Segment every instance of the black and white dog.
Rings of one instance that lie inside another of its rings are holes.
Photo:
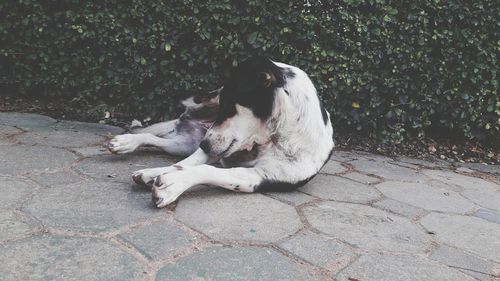
[[[184,100],[186,110],[178,119],[135,130],[133,134],[116,135],[109,143],[110,152],[121,154],[131,152],[143,145],[156,146],[174,155],[190,156],[172,166],[135,171],[132,178],[136,183],[152,185],[153,199],[158,207],[163,207],[173,202],[190,187],[201,184],[209,184],[240,192],[255,192],[273,190],[285,191],[301,186],[316,175],[329,158],[334,146],[333,131],[329,116],[318,97],[315,87],[305,72],[296,67],[281,63],[274,62],[264,57],[252,57],[234,68],[228,79],[220,89]],[[219,168],[209,165],[219,161],[224,168]]]

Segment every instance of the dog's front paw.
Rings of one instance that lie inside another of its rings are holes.
[[[155,178],[162,174],[167,173],[172,169],[168,167],[163,167],[161,168],[156,168],[144,169],[133,172],[132,177],[133,181],[138,184],[147,186],[152,187],[154,182]]]
[[[129,153],[135,151],[140,145],[141,144],[134,134],[125,134],[121,135],[118,135],[113,138],[108,144],[108,148],[112,153],[121,154]]]
[[[173,202],[185,191],[190,188],[193,184],[189,179],[187,174],[183,171],[178,171],[170,173],[161,175],[156,178],[153,185],[152,193],[152,197],[153,201],[158,208],[164,207]]]

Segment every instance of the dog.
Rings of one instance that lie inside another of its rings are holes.
[[[109,143],[109,151],[119,154],[129,153],[144,145],[156,146],[171,154],[188,157],[172,166],[140,170],[133,173],[132,178],[137,183],[152,186],[153,200],[157,207],[161,208],[175,201],[183,192],[196,185],[205,184],[217,186],[237,192],[287,191],[302,186],[315,176],[329,159],[334,147],[333,130],[329,113],[325,110],[314,86],[307,74],[299,68],[258,56],[246,60],[233,69],[223,86],[214,91],[196,95],[183,101],[186,110],[178,119],[153,125],[149,127],[136,129],[130,134],[115,136]],[[223,168],[210,165],[219,162]]]

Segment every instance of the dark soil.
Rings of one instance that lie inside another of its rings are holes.
[[[500,164],[500,150],[498,147],[487,147],[478,142],[464,140],[458,142],[455,137],[453,142],[450,137],[444,136],[411,139],[399,144],[389,143],[382,143],[378,140],[374,138],[370,138],[354,133],[338,132],[335,138],[337,147],[343,149],[349,149],[370,152],[390,156],[407,156],[432,161],[438,159],[460,163],[471,163]],[[106,114],[105,108],[100,109],[99,106],[83,105],[76,104],[68,101],[47,101],[30,98],[14,97],[10,96],[4,97],[0,96],[0,111],[10,111],[36,113],[46,115],[57,119],[74,120],[105,123],[113,125],[124,126],[130,124],[132,117],[128,115],[116,111],[108,114]],[[144,123],[148,123],[147,119]]]

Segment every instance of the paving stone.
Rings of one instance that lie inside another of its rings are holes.
[[[77,157],[72,153],[63,149],[47,147],[27,146],[15,145],[17,146],[0,146],[0,155],[2,155],[0,162],[0,174],[10,174],[12,175],[27,172],[31,172],[36,170],[45,171],[65,166],[75,161]]]
[[[423,173],[430,177],[434,179],[442,182],[449,185],[455,185],[467,189],[481,190],[482,191],[486,189],[496,190],[500,190],[500,185],[496,184],[495,183],[478,178],[463,175],[455,173],[450,171],[438,170],[423,170]]]
[[[334,161],[328,161],[322,168],[320,171],[320,173],[329,174],[335,174],[344,172],[348,170],[347,168],[341,165],[341,163]]]
[[[51,187],[57,185],[66,185],[76,183],[82,181],[79,175],[72,171],[62,170],[64,171],[60,171],[52,173],[36,174],[28,176],[38,184],[47,187]]]
[[[400,255],[386,255],[375,254],[371,255],[364,255],[337,276],[336,280],[341,281],[353,280],[372,281],[419,281],[426,280],[459,281],[470,281],[476,280],[458,271],[429,260],[414,256]]]
[[[372,204],[378,208],[392,212],[411,219],[414,219],[421,216],[425,214],[427,212],[423,209],[419,208],[400,202],[392,199],[385,198]]]
[[[474,173],[475,171],[471,169],[464,167],[459,167],[455,169],[456,172],[467,173]]]
[[[84,157],[90,157],[98,155],[109,155],[109,150],[105,147],[101,145],[99,146],[84,147],[78,148],[72,148],[71,151],[73,151],[78,154]]]
[[[17,207],[23,200],[26,200],[26,197],[33,191],[32,187],[18,179],[2,177],[0,177],[0,210],[9,208],[13,209]]]
[[[485,173],[500,174],[500,165],[495,165],[479,163],[461,163],[462,166]]]
[[[302,225],[294,208],[290,206],[260,194],[248,194],[229,192],[214,192],[206,194],[200,194],[194,193],[193,195],[180,198],[176,210],[176,218],[180,221],[201,232],[212,238],[220,240],[245,240],[273,242],[297,231]]]
[[[94,280],[137,280],[142,278],[142,268],[140,264],[125,252],[109,242],[96,238],[72,237],[55,237],[41,236],[22,240],[6,245],[0,246],[0,270],[3,280]]]
[[[41,145],[46,146],[68,148],[73,147],[77,147],[88,146],[98,144],[104,144],[106,139],[104,137],[89,133],[83,132],[54,131],[47,131],[35,132],[28,132],[24,134],[17,136],[16,139],[19,143],[30,145]]]
[[[0,242],[24,237],[30,234],[31,230],[36,226],[37,226],[36,222],[28,217],[18,213],[16,213],[12,210],[7,210],[3,209],[5,210],[0,210]]]
[[[264,194],[268,196],[287,203],[296,206],[315,200],[316,198],[298,191],[293,191],[291,192],[269,192]]]
[[[355,153],[350,151],[346,151],[338,150],[334,149],[330,158],[332,160],[342,162],[347,162],[351,161],[358,158],[360,156]]]
[[[75,167],[76,170],[81,173],[90,177],[98,179],[116,181],[127,183],[133,182],[131,176],[134,171],[148,168],[165,167],[176,163],[166,156],[161,154],[146,154],[136,153],[138,154],[120,155],[113,155],[109,154],[85,159],[79,162]]]
[[[0,125],[14,126],[20,128],[31,130],[46,130],[51,128],[49,127],[55,124],[56,120],[49,117],[36,114],[27,113],[5,112],[0,112]]]
[[[97,231],[103,231],[129,224],[136,223],[142,220],[162,215],[152,204],[150,192],[146,192],[139,190],[132,186],[106,181],[87,181],[70,185],[56,186],[38,191],[32,199],[24,204],[23,210],[42,221],[44,225],[52,227],[74,230]]]
[[[0,138],[5,138],[22,132],[23,131],[19,129],[11,126],[0,125]]]
[[[445,245],[441,245],[440,247],[434,250],[430,256],[431,259],[438,261],[463,272],[466,274],[478,279],[484,281],[490,280],[491,274],[492,268],[493,270],[494,263],[477,257],[473,255],[451,247]]]
[[[323,202],[313,206],[308,206],[304,208],[304,214],[311,225],[322,232],[346,242],[356,247],[364,249],[380,251],[389,251],[408,252],[415,253],[421,251],[429,241],[428,236],[420,228],[413,224],[407,219],[372,207],[356,204],[332,202]]]
[[[336,272],[348,265],[350,261],[354,259],[355,255],[351,249],[346,245],[337,241],[309,231],[304,231],[291,239],[280,244],[280,247],[312,264],[326,269],[332,272]]]
[[[370,184],[378,182],[382,181],[381,180],[377,178],[359,173],[357,172],[351,172],[344,174],[341,176],[361,183],[366,184]]]
[[[427,229],[435,233],[436,238],[443,243],[463,249],[489,259],[500,262],[500,225],[478,218],[474,217],[435,213],[430,213],[421,219],[421,224]]]
[[[90,133],[103,136],[110,136],[124,133],[126,131],[122,128],[105,124],[91,123],[75,121],[60,121],[53,125],[54,129],[62,131],[83,132]]]
[[[477,190],[467,189],[462,192],[462,195],[469,199],[480,206],[495,210],[500,212],[500,190],[497,190],[484,188],[483,190]]]
[[[382,177],[389,180],[405,181],[410,182],[420,182],[426,180],[426,177],[415,170],[391,164],[385,161],[376,161],[369,159],[361,159],[357,160],[354,160],[350,162],[357,170]]]
[[[475,205],[455,192],[428,186],[430,185],[419,183],[408,183],[391,181],[381,183],[376,186],[385,196],[404,203],[417,207],[432,211],[451,212],[462,214],[472,211],[475,207]]]
[[[380,162],[389,162],[394,161],[394,158],[378,154],[376,154],[364,151],[359,151],[353,150],[355,151],[351,151],[356,155],[356,159],[359,160],[363,159],[366,160]]]
[[[380,193],[375,188],[356,182],[336,176],[322,175],[318,175],[308,183],[299,189],[301,191],[308,194],[325,199],[347,202],[360,203],[368,203],[381,197]]]
[[[500,224],[500,212],[492,210],[484,209],[478,209],[474,215],[476,217],[478,217],[489,221],[492,222]]]
[[[8,139],[1,139],[0,137],[0,146],[5,146],[12,145],[15,143],[12,140]],[[1,158],[0,160],[0,164],[2,162]]]
[[[496,264],[493,268],[491,273],[492,273],[493,276],[496,276],[490,280],[493,281],[500,281],[500,264]]]
[[[405,156],[400,156],[402,157],[397,157],[395,162],[400,162],[419,166],[424,167],[432,168],[439,167],[448,167],[449,163],[445,161],[437,161],[433,162]]]
[[[177,280],[181,281],[188,280],[243,280],[276,281],[280,280],[284,281],[293,280],[321,280],[310,274],[291,260],[270,249],[249,247],[250,248],[234,247],[213,247],[202,251],[181,259],[175,265],[166,266],[159,271],[155,280]]]
[[[162,221],[153,224],[142,226],[128,233],[120,234],[121,237],[133,245],[142,253],[150,259],[154,260],[158,260],[167,258],[171,258],[188,248],[192,245],[192,237],[182,229],[168,221]]]

